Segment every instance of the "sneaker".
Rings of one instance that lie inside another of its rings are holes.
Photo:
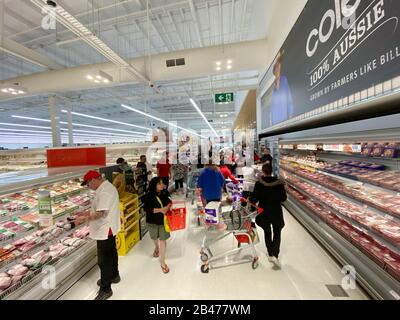
[[[274,257],[273,258],[273,263],[277,268],[281,268],[281,264],[278,258]]]
[[[94,300],[106,300],[112,296],[113,294],[112,290],[111,290],[107,292],[100,290],[99,290],[97,295]]]
[[[111,280],[112,285],[113,284],[116,284],[120,282],[121,280],[120,276],[118,274],[118,276]],[[101,280],[100,278],[97,282],[97,285],[100,286],[101,286]]]
[[[275,259],[276,258],[272,256],[268,256],[268,260],[270,263],[274,263]]]

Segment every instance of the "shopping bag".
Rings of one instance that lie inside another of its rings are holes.
[[[164,225],[165,231],[169,233],[170,231],[171,233],[171,231],[168,220],[167,215],[164,215]]]

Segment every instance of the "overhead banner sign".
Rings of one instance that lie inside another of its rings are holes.
[[[400,75],[400,0],[309,0],[307,4],[268,71],[263,80],[269,88],[261,98],[261,128],[265,129],[271,126],[314,109],[328,104],[394,78]]]

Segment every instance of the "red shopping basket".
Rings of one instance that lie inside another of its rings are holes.
[[[251,238],[254,243],[255,236],[255,234],[254,232],[250,221],[245,221],[243,224],[243,229],[247,230],[247,232]],[[247,236],[243,235],[235,235],[235,237],[239,243],[249,243],[249,239]]]
[[[172,206],[171,210],[167,212],[166,217],[167,215],[167,220],[171,231],[175,231],[182,230],[186,228],[186,212],[185,201],[174,201],[172,205]]]

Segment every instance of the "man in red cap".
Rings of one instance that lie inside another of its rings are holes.
[[[116,283],[120,282],[120,278],[118,268],[118,255],[116,247],[115,236],[121,229],[120,221],[119,196],[115,187],[107,180],[103,178],[99,172],[91,170],[85,174],[82,185],[87,185],[89,189],[94,190],[95,194],[90,212],[86,217],[78,218],[80,223],[89,220],[90,232],[90,238],[97,240],[97,249],[98,263],[101,273],[101,277],[97,284],[101,287],[95,299],[96,300],[105,300],[112,296],[111,283]]]

